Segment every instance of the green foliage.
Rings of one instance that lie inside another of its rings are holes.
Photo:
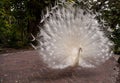
[[[0,9],[0,46],[5,47],[20,47],[24,46],[25,43],[26,45],[26,40],[27,42],[26,37],[27,36],[26,34],[23,38],[22,35],[23,34],[25,33],[22,31],[24,29],[25,31],[26,25],[21,23],[26,22],[23,20],[19,21],[15,16],[13,13],[13,12],[17,12],[12,10],[14,9],[11,9],[12,5],[11,6],[11,1],[7,0],[3,0],[1,1],[0,2],[1,6]],[[21,24],[22,26],[22,27],[20,26]]]
[[[44,1],[38,0],[1,0],[0,3],[0,46],[5,47],[14,47],[16,48],[23,47],[29,44],[28,42],[30,42],[31,35],[30,34],[36,35],[39,30],[38,27],[37,27],[40,21],[42,13],[42,11],[45,11],[46,7],[46,6],[51,5],[51,7],[54,3],[54,1],[52,0],[42,0]]]
[[[97,11],[102,14],[100,15],[99,16],[100,19],[104,19],[105,25],[104,23],[104,27],[103,25],[104,29],[106,29],[108,33],[110,33],[112,34],[109,34],[109,38],[113,41],[115,45],[114,46],[114,52],[118,54],[120,54],[120,0],[100,0],[102,1],[98,0],[99,1],[95,3],[99,3],[99,5],[95,5],[96,7],[94,8],[99,8],[99,9],[95,11]],[[98,20],[101,22],[102,24],[102,20]]]

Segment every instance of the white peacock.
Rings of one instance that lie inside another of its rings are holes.
[[[95,67],[101,63],[105,62],[105,61],[111,57],[112,53],[110,48],[112,44],[109,40],[100,29],[99,24],[95,18],[94,20],[95,15],[93,14],[86,13],[85,15],[83,10],[79,8],[68,7],[66,8],[62,7],[64,8],[57,8],[54,12],[53,10],[52,14],[48,13],[47,14],[49,18],[45,19],[43,19],[44,21],[44,28],[41,28],[40,32],[41,33],[37,36],[42,37],[38,39],[40,48],[38,49],[40,54],[40,57],[42,57],[45,63],[51,68],[56,69],[60,68],[61,69],[69,67],[79,66],[84,67]]]

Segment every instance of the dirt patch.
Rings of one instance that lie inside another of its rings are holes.
[[[24,51],[35,50],[31,47],[27,47],[25,48],[21,48],[17,49],[11,48],[0,48],[0,54],[10,53],[23,52]]]
[[[63,70],[57,69],[59,70],[54,70],[49,68],[44,64],[36,51],[20,51],[22,52],[10,53],[1,54],[0,59],[0,83],[115,83],[115,82],[118,83],[120,80],[118,76],[118,66],[120,67],[117,63],[114,58],[111,58],[103,64],[99,66],[96,68],[91,68],[87,69],[79,67],[74,68],[67,68]],[[117,80],[117,82],[115,81]],[[120,77],[120,74],[119,75]]]

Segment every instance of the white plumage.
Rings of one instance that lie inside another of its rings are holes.
[[[83,10],[79,8],[68,7],[66,8],[59,8],[53,11],[52,10],[52,14],[49,14],[49,18],[45,19],[44,22],[44,27],[45,28],[41,29],[39,36],[42,37],[38,39],[40,48],[39,51],[41,58],[42,56],[44,61],[49,67],[54,68],[60,68],[62,69],[70,66],[73,67],[77,65],[77,66],[88,67],[94,67],[99,64],[105,62],[111,55],[110,46],[112,45],[110,41],[109,40],[100,29],[99,25],[96,19],[94,19],[94,17],[95,15],[89,13],[84,15],[83,12],[84,12]]]

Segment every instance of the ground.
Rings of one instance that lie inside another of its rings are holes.
[[[117,63],[113,57],[112,57],[107,61],[103,64],[102,64],[96,68],[91,68],[87,69],[79,67],[73,68],[75,69],[67,68],[63,70],[55,70],[48,68],[43,62],[39,56],[38,52],[34,50],[32,50],[26,51],[22,50],[19,52],[9,53],[0,54],[0,83],[120,83],[120,76],[119,69],[120,65],[118,64]],[[119,75],[117,74],[119,73]]]

